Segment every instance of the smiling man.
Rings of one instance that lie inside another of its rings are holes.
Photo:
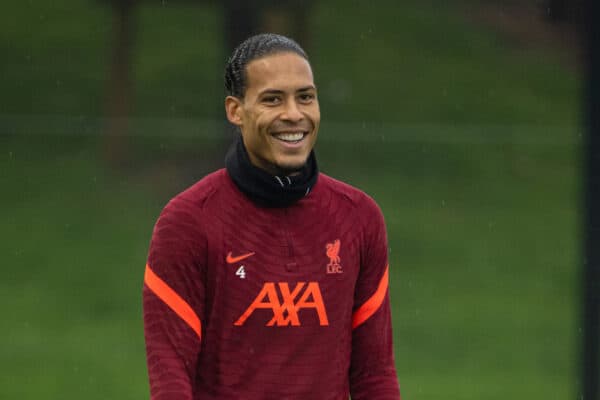
[[[308,156],[315,144],[320,120],[320,114],[316,90],[310,65],[306,59],[294,52],[281,52],[249,62],[246,68],[247,86],[244,96],[234,95],[227,96],[225,103],[228,120],[241,128],[244,145],[252,164],[274,175],[287,175],[298,173],[306,163]]]
[[[144,279],[143,299],[146,346],[152,399],[240,399],[251,400],[284,399],[347,400],[398,400],[400,396],[394,363],[388,285],[387,239],[383,217],[375,202],[364,193],[319,172],[314,152],[320,121],[319,104],[311,66],[303,49],[295,41],[279,35],[265,34],[250,37],[235,49],[226,66],[225,83],[228,94],[224,102],[228,120],[239,128],[240,135],[226,156],[226,167],[211,174],[171,200],[161,214],[154,229]]]

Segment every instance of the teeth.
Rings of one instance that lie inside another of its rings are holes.
[[[296,133],[280,133],[276,135],[277,139],[279,139],[285,141],[292,142],[301,140],[303,138],[304,134],[303,132],[298,132]]]

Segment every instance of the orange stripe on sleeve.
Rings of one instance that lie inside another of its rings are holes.
[[[383,302],[388,288],[389,265],[387,265],[384,274],[375,293],[361,306],[354,312],[352,320],[352,329],[356,328],[362,324],[372,316],[379,308]]]
[[[172,288],[153,272],[147,263],[145,271],[144,281],[150,290],[167,305],[182,319],[192,328],[197,335],[200,340],[201,338],[201,322],[197,315],[187,302],[180,297]]]

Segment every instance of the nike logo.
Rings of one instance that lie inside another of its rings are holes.
[[[239,256],[235,256],[235,258],[232,254],[232,252],[229,252],[226,257],[226,262],[229,264],[231,264],[239,262],[245,259],[254,255],[255,253],[256,252],[252,252],[244,254]]]

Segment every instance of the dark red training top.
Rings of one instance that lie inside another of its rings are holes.
[[[388,280],[387,240],[382,214],[373,200],[362,192],[322,174],[310,194],[287,208],[260,208],[239,191],[225,170],[218,170],[176,197],[165,207],[154,228],[145,275],[143,298],[147,359],[152,399],[176,399],[263,400],[267,399],[338,400],[376,400],[399,400],[400,396],[393,356]]]

